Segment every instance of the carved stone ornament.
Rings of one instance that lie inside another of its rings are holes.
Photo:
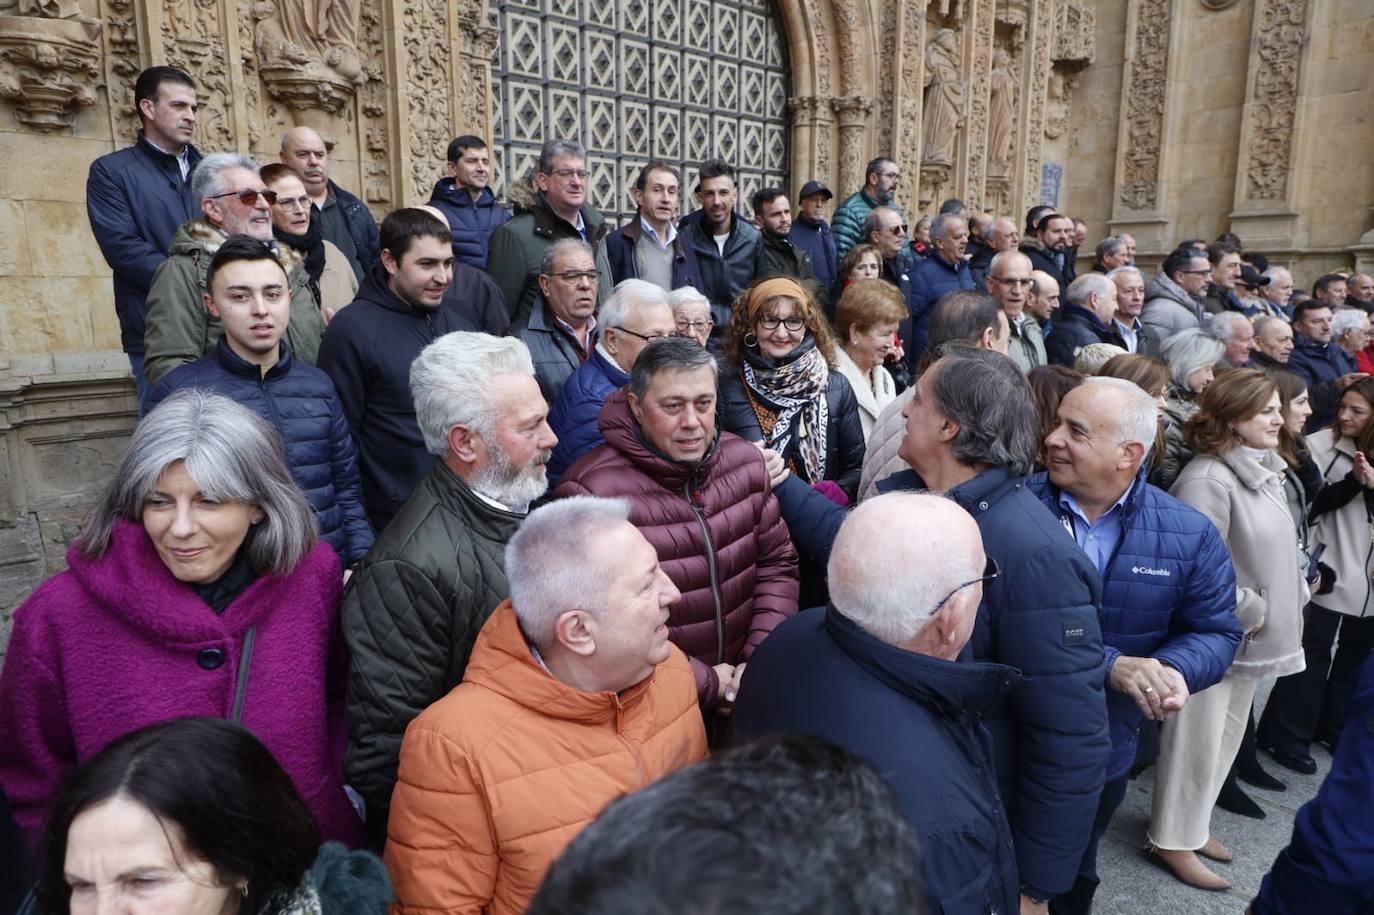
[[[1255,200],[1281,201],[1287,194],[1298,99],[1299,70],[1304,39],[1308,0],[1262,0],[1256,17],[1257,65],[1251,101],[1251,123],[1246,176],[1246,197]]]
[[[958,130],[964,124],[966,87],[961,71],[958,34],[951,29],[940,29],[928,45],[926,56],[922,162],[949,165],[954,162]]]
[[[1054,47],[1052,57],[1054,61],[1061,64],[1082,67],[1090,66],[1095,60],[1095,12],[1090,6],[1078,0],[1059,0],[1056,11]]]
[[[356,0],[256,0],[252,6],[255,25],[255,43],[261,77],[268,92],[294,111],[322,110],[336,115],[367,78],[357,48],[358,10]]]
[[[1239,0],[1200,0],[1202,6],[1208,10],[1217,11],[1224,10],[1236,5]]]
[[[45,131],[67,128],[73,124],[77,109],[95,104],[99,77],[100,22],[76,18],[47,18],[43,13],[72,12],[64,4],[24,3],[20,6],[41,15],[0,16],[0,96],[14,103],[16,119],[26,126]]]
[[[1170,38],[1170,0],[1142,0],[1137,9],[1134,56],[1130,63],[1129,85],[1123,93],[1126,99],[1126,126],[1119,199],[1122,206],[1128,210],[1147,211],[1155,209],[1158,203],[1161,146]]]

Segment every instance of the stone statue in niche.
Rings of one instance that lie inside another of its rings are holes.
[[[949,165],[953,163],[957,132],[964,119],[966,87],[961,72],[957,35],[952,29],[939,29],[927,48],[924,83],[923,163]]]
[[[260,71],[267,91],[296,112],[321,111],[336,115],[356,87],[368,81],[357,51],[358,0],[257,0],[252,8],[256,23],[254,40],[259,56]]]
[[[1008,175],[1011,169],[1015,132],[1015,120],[1017,88],[1011,55],[1005,48],[998,48],[994,54],[993,66],[990,76],[990,97],[988,115],[988,174],[993,175]]]
[[[1046,138],[1053,140],[1062,136],[1068,130],[1068,98],[1071,85],[1069,77],[1055,70],[1051,76],[1047,92],[1047,101],[1045,127],[1044,131]]]

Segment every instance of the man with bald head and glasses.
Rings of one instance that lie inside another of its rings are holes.
[[[1022,371],[1028,373],[1034,368],[1047,364],[1043,329],[1026,307],[1032,298],[1032,264],[1028,257],[1014,249],[997,253],[990,262],[985,279],[989,293],[997,299],[1007,317],[1010,330],[1008,353]]]
[[[173,369],[213,351],[222,333],[221,321],[204,307],[205,279],[211,259],[225,240],[234,235],[245,235],[265,243],[279,259],[287,273],[291,305],[286,338],[295,359],[314,365],[324,326],[323,317],[308,284],[303,255],[291,247],[279,247],[273,233],[271,207],[277,196],[260,178],[258,164],[251,158],[227,152],[205,156],[191,176],[191,189],[203,215],[182,225],[172,240],[169,257],[154,274],[147,299],[144,374],[152,386]]]

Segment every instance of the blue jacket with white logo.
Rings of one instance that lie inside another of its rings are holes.
[[[1122,538],[1103,574],[1103,591],[1099,614],[1106,664],[1104,678],[1112,746],[1106,777],[1108,782],[1125,776],[1135,757],[1137,734],[1145,718],[1133,699],[1109,686],[1111,668],[1119,656],[1152,657],[1180,671],[1192,695],[1220,681],[1231,663],[1243,635],[1235,616],[1236,580],[1228,549],[1213,525],[1204,515],[1149,483],[1141,472],[1122,506]],[[1028,487],[1072,533],[1072,516],[1060,506],[1060,491],[1043,472],[1028,478]]]

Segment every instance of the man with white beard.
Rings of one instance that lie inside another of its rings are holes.
[[[344,770],[349,784],[365,800],[368,829],[379,848],[384,835],[402,738],[411,719],[461,681],[475,637],[491,612],[510,595],[503,559],[504,547],[547,486],[545,467],[558,440],[547,423],[548,408],[537,383],[528,348],[517,339],[454,331],[429,344],[412,363],[410,379],[417,421],[435,464],[355,572],[343,599],[342,624],[349,651],[347,711],[349,746]]]

